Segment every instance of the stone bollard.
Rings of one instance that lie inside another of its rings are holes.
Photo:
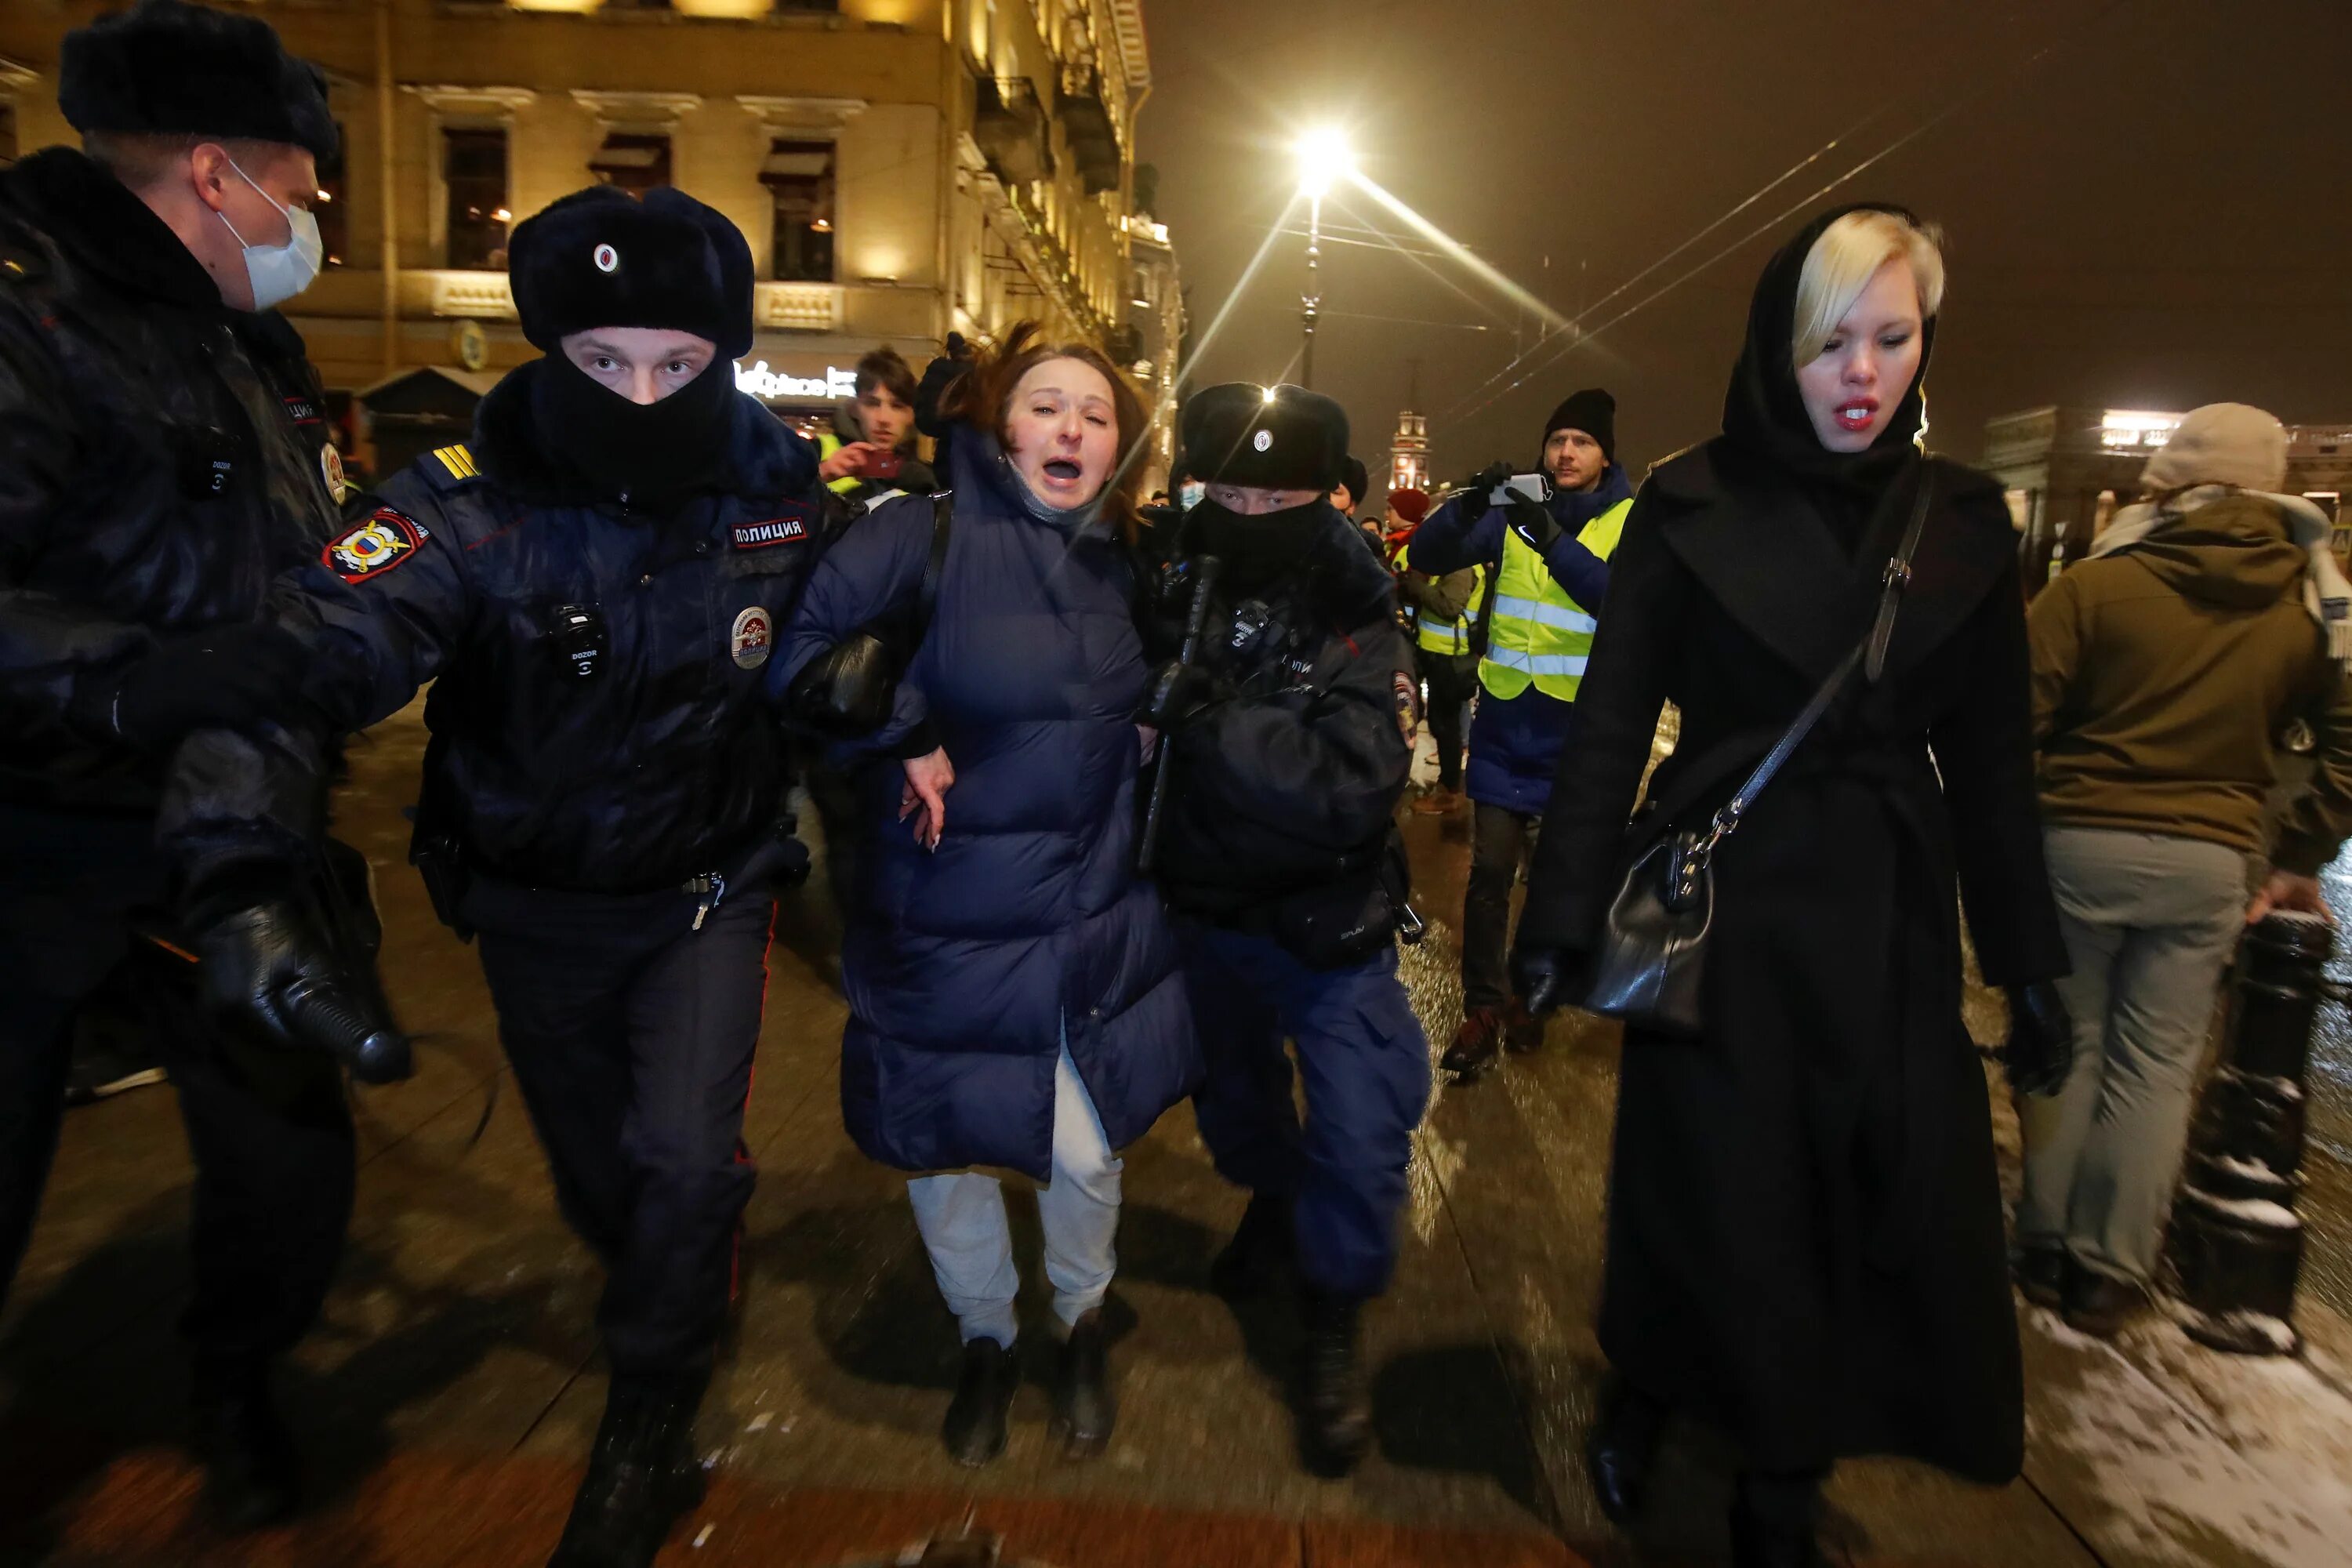
[[[2186,1310],[2182,1326],[2192,1338],[2217,1350],[2244,1353],[2293,1355],[2300,1344],[2291,1319],[2305,1244],[2302,1223],[2295,1210],[2305,1139],[2305,1078],[2315,1016],[2325,990],[2324,970],[2332,952],[2332,929],[2317,916],[2273,913],[2248,931],[2241,954],[2237,992],[2224,1060],[2206,1091],[2170,1229],[2169,1248]]]

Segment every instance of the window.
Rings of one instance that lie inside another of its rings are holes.
[[[590,172],[599,183],[613,185],[635,195],[672,183],[670,138],[665,134],[615,132],[609,134],[589,164]]]
[[[773,216],[772,242],[772,277],[779,281],[831,282],[834,279],[835,148],[830,142],[774,139],[761,177],[772,194]]]
[[[508,206],[508,136],[504,129],[449,128],[443,131],[443,176],[447,194],[446,265],[453,268],[503,270],[506,267],[508,229],[511,216]]]
[[[343,168],[339,165],[332,175],[322,180],[310,207],[320,232],[325,267],[334,268],[348,266],[348,216],[347,189]],[[339,140],[342,137],[343,128],[339,121],[337,127]]]

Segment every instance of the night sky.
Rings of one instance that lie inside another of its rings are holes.
[[[1158,217],[1171,225],[1200,326],[1229,294],[1295,186],[1294,136],[1318,121],[1346,125],[1366,174],[1553,306],[1592,330],[1763,224],[1769,229],[1501,396],[1475,390],[1514,357],[1514,308],[1446,262],[1433,263],[1469,298],[1384,249],[1327,244],[1315,384],[1343,400],[1375,477],[1415,374],[1441,479],[1533,454],[1545,414],[1570,390],[1598,383],[1617,395],[1620,457],[1632,469],[1714,433],[1752,283],[1764,258],[1808,214],[1840,199],[1895,199],[1946,226],[1951,276],[1928,392],[1933,445],[1973,458],[1987,416],[2047,403],[2176,409],[2223,399],[2255,402],[2291,422],[2352,421],[2352,4],[2345,0],[1145,0],[1157,88],[1140,117],[1140,153],[1160,168]],[[1286,237],[1196,368],[1193,384],[1280,376],[1297,347],[1304,238]],[[1615,299],[1603,298],[1835,136],[1840,146]],[[1344,190],[1326,209],[1341,239],[1397,223]],[[1916,137],[1825,196],[1829,180],[1914,132]]]

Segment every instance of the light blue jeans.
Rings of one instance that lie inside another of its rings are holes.
[[[1066,1329],[1103,1302],[1116,1269],[1115,1237],[1120,1212],[1122,1162],[1108,1146],[1102,1125],[1065,1045],[1057,1059],[1050,1183],[1037,1192],[1047,1277],[1054,1288],[1054,1311]],[[962,1340],[990,1339],[1009,1349],[1016,1340],[1015,1300],[1020,1283],[1000,1181],[992,1176],[971,1171],[916,1178],[908,1183],[909,1202],[946,1304],[958,1319]]]
[[[2194,1080],[2216,1009],[2220,979],[2242,931],[2248,900],[2245,856],[2217,843],[2142,833],[2054,826],[2044,833],[2048,865],[2074,973],[2058,983],[2074,1026],[2074,1054],[2068,1078],[2057,1096],[2021,1098],[2025,1183],[2016,1226],[2021,1246],[2062,1245],[2084,1267],[2143,1284],[2151,1278],[2185,1147]]]

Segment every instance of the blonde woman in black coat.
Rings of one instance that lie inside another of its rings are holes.
[[[1944,279],[1936,235],[1899,210],[1863,206],[1823,215],[1772,259],[1759,283],[1719,437],[1659,466],[1631,514],[1531,881],[1516,968],[1531,1001],[1572,990],[1621,879],[1631,813],[1664,702],[1681,710],[1680,745],[1649,786],[1662,821],[1703,825],[1863,637],[1922,483],[1932,498],[1882,678],[1855,676],[1715,858],[1716,903],[1696,1040],[1627,1030],[1617,1122],[1601,1339],[1617,1378],[1589,1456],[1604,1507],[1621,1520],[1636,1509],[1667,1411],[1678,1409],[1727,1429],[1745,1454],[1732,1519],[1736,1561],[1746,1565],[1816,1564],[1818,1488],[1835,1459],[1865,1453],[1910,1455],[1989,1484],[2013,1479],[2022,1460],[2022,1396],[1986,1086],[1962,1020],[1958,883],[1986,979],[2012,992],[2011,1071],[2037,1086],[2063,1063],[2067,1032],[2051,980],[2067,969],[2042,858],[2031,763],[2026,645],[2011,529],[2001,490],[1986,476],[1918,453],[1923,379]]]

